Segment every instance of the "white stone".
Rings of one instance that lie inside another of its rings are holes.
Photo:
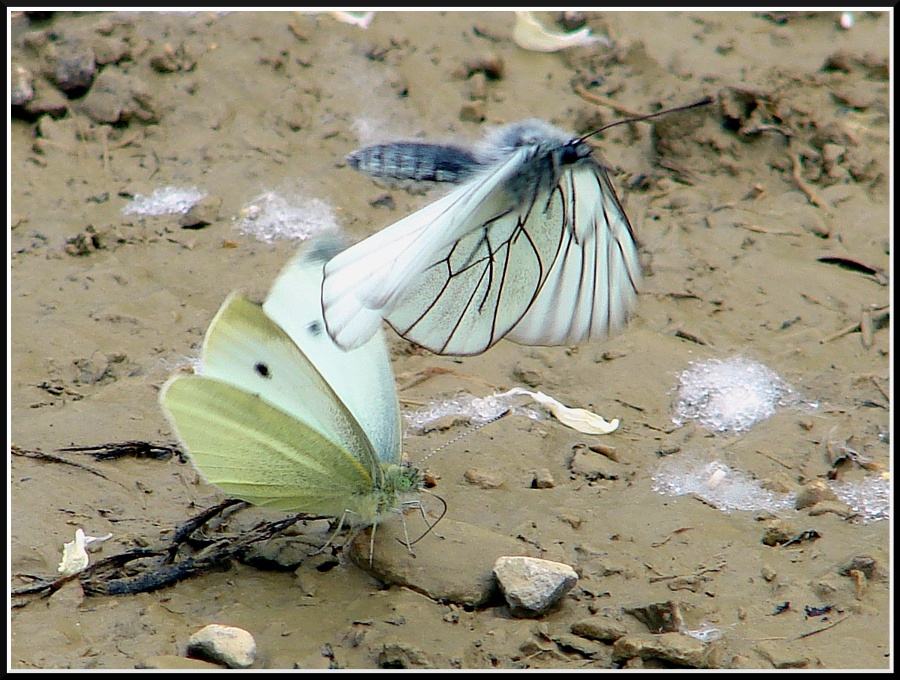
[[[519,616],[539,616],[559,601],[578,582],[578,576],[572,567],[561,563],[523,556],[504,556],[497,559],[493,568],[493,572],[500,587],[513,614]]]
[[[192,635],[188,643],[188,654],[194,657],[213,661],[224,664],[230,668],[247,668],[253,664],[257,656],[257,648],[253,636],[245,629],[217,624],[210,624]]]

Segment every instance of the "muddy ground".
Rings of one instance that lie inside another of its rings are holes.
[[[363,238],[432,199],[382,187],[347,167],[343,156],[366,141],[406,138],[477,140],[490,125],[537,116],[576,133],[638,113],[713,96],[714,104],[672,123],[620,125],[597,138],[642,244],[647,273],[635,322],[610,340],[577,348],[527,348],[503,341],[484,355],[459,360],[416,351],[388,330],[404,410],[464,391],[484,397],[493,387],[531,386],[624,423],[606,437],[579,434],[555,421],[510,417],[474,433],[427,461],[452,521],[471,528],[449,547],[432,534],[414,548],[436,570],[451,573],[505,545],[574,566],[582,578],[557,609],[537,620],[515,619],[498,597],[477,608],[437,602],[409,587],[386,587],[349,561],[306,561],[294,571],[266,570],[236,562],[152,592],[120,596],[87,596],[77,579],[46,598],[15,597],[10,626],[12,669],[170,667],[183,661],[188,636],[208,622],[240,626],[253,633],[260,652],[254,668],[329,667],[599,668],[685,665],[748,668],[889,668],[890,658],[890,521],[870,522],[833,500],[786,512],[723,512],[693,496],[668,497],[653,490],[652,476],[663,458],[682,455],[718,460],[783,494],[848,480],[862,483],[889,474],[889,14],[856,12],[851,28],[840,27],[837,13],[657,12],[590,14],[586,23],[614,43],[551,53],[528,52],[512,42],[513,13],[378,13],[367,29],[326,14],[202,13],[85,13],[11,17],[13,73],[10,252],[11,356],[10,560],[12,589],[55,575],[63,546],[80,526],[91,536],[114,535],[92,559],[167,540],[175,526],[223,497],[178,458],[101,461],[57,448],[133,440],[174,443],[156,396],[171,369],[197,354],[206,326],[227,294],[238,287],[260,298],[296,246],[286,239],[265,243],[234,229],[243,208],[264,192],[328,202],[351,241]],[[693,361],[738,356],[763,362],[793,386],[804,400],[740,434],[713,434],[691,422],[676,428],[671,405],[678,376]],[[208,192],[205,224],[180,225],[178,214],[144,219],[122,213],[132,199],[169,185]],[[660,603],[683,617],[674,652],[632,610]],[[465,429],[459,425],[404,441],[413,462]],[[622,632],[600,642],[572,632],[572,624],[592,616],[617,623]],[[774,526],[801,540],[778,546],[762,542]],[[585,459],[585,446],[614,446],[617,463],[594,451]],[[37,452],[57,455],[84,468],[40,458]],[[419,381],[434,366],[455,371]],[[533,489],[536,469],[553,481]],[[252,520],[280,517],[249,510]]]

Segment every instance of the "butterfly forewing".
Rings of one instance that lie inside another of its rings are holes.
[[[388,317],[388,321],[400,335],[437,353],[462,355],[478,353],[508,332],[525,311],[537,291],[537,286],[542,278],[543,255],[534,242],[521,230],[516,215],[510,214],[492,222],[489,229],[471,232],[453,245],[446,258],[433,265],[414,281],[411,291]]]
[[[207,331],[197,373],[178,372],[167,381],[160,394],[160,403],[176,435],[203,477],[227,493],[252,503],[280,510],[348,518],[353,524],[373,524],[387,510],[395,508],[403,495],[421,488],[418,470],[400,465],[400,433],[399,408],[386,346],[380,332],[357,351],[346,353],[336,347],[325,330],[319,301],[325,260],[336,252],[333,240],[322,237],[304,247],[283,271],[264,305],[254,304],[235,292],[226,299]]]
[[[207,331],[201,358],[200,375],[224,382],[254,395],[341,446],[358,460],[372,474],[379,474],[373,451],[366,434],[317,369],[284,331],[270,319],[259,305],[247,300],[239,294],[233,292],[222,306]]]
[[[254,504],[280,510],[339,516],[346,510],[362,513],[367,509],[354,500],[372,495],[373,481],[360,462],[318,432],[248,391],[207,376],[177,374],[163,388],[160,399],[178,436],[188,449],[194,463],[205,479],[229,494]]]
[[[490,169],[488,182],[483,174],[459,187],[449,194],[337,255],[325,265],[325,278],[322,289],[322,303],[328,331],[338,344],[346,349],[358,347],[379,327],[382,317],[386,317],[409,295],[429,279],[420,278],[428,269],[448,259],[455,244],[465,237],[495,223],[505,224],[502,220],[515,208],[515,197],[506,190],[526,152],[522,150]],[[436,337],[433,347],[441,347],[445,342]],[[471,247],[476,247],[480,236],[475,236]],[[415,318],[404,318],[405,323],[412,323]],[[477,286],[478,279],[472,278],[469,282]],[[433,291],[429,290],[424,292],[434,298]]]

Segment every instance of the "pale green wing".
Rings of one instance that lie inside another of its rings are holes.
[[[340,250],[336,240],[319,238],[300,250],[276,279],[263,306],[265,313],[282,328],[314,366],[359,424],[382,462],[400,463],[401,439],[399,407],[394,378],[384,337],[380,330],[356,350],[345,351],[337,346],[326,331],[321,307],[321,289],[324,263]]]
[[[307,425],[268,403],[253,393],[210,377],[180,373],[170,378],[161,391],[160,402],[174,430],[189,452],[192,460],[204,478],[229,494],[254,504],[284,511],[340,516],[346,509],[368,523],[376,514],[375,486],[367,470],[337,444]]]
[[[199,374],[228,384],[260,398],[350,453],[377,480],[380,473],[376,458],[366,434],[317,369],[284,331],[269,318],[261,306],[249,301],[239,294],[233,292],[223,304],[207,331],[203,347]]]

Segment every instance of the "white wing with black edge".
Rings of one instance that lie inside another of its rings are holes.
[[[366,341],[385,317],[400,335],[439,354],[468,355],[481,353],[504,337],[528,345],[572,344],[603,336],[624,321],[635,303],[641,273],[633,231],[603,168],[591,155],[591,147],[540,121],[527,121],[504,128],[479,152],[477,173],[449,194],[336,256],[326,264],[322,298],[325,323],[336,343],[349,350]]]

